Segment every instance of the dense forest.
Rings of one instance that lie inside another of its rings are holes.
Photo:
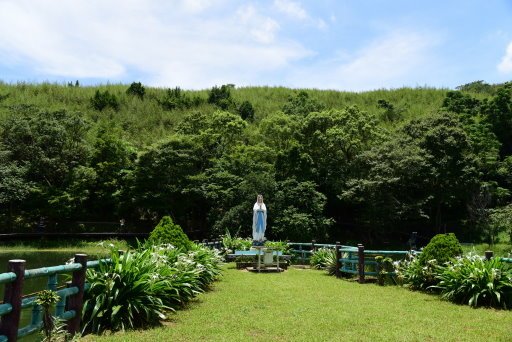
[[[226,233],[248,236],[251,230],[253,204],[258,193],[263,194],[268,210],[268,238],[298,241],[362,241],[375,245],[384,242],[403,243],[414,230],[426,238],[440,232],[454,232],[464,241],[495,240],[500,232],[512,233],[512,83],[491,85],[479,80],[456,89],[408,88],[357,93],[308,89],[298,90],[275,87],[237,88],[233,85],[223,85],[200,91],[151,88],[135,82],[130,85],[81,86],[78,81],[67,84],[0,84],[0,228],[1,232],[105,230],[119,229],[119,219],[127,220],[124,229],[143,231],[150,229],[163,215],[170,215],[192,238],[201,239]]]

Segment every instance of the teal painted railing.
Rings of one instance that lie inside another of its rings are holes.
[[[404,259],[404,258],[413,253],[413,251],[396,251],[374,250],[364,250],[364,276],[378,276],[379,272],[379,264],[374,257],[380,256],[385,257],[390,257],[394,260]],[[342,273],[359,274],[359,270],[360,256],[358,248],[354,247],[350,248],[340,248],[341,256],[343,256],[339,259],[340,265],[340,270]],[[395,272],[388,272],[388,274],[392,276],[396,275]]]
[[[389,257],[395,260],[402,260],[411,255],[416,255],[422,252],[413,250],[405,251],[370,250],[365,250],[363,245],[359,244],[358,247],[354,247],[336,246],[337,262],[337,271],[336,275],[339,277],[341,273],[356,274],[359,276],[359,283],[365,283],[365,276],[378,276],[380,271],[379,269],[380,265],[376,260],[376,256]],[[493,257],[493,253],[490,251],[485,252],[485,258],[489,259]],[[500,258],[501,261],[512,263],[512,258]],[[393,271],[388,271],[386,275],[394,276],[397,274]]]
[[[309,262],[310,256],[319,248],[332,248],[332,249],[336,248],[336,244],[325,244],[317,243],[314,239],[310,242],[305,243],[299,242],[289,242],[287,245],[291,247],[290,252],[301,264],[305,264]],[[344,248],[351,248],[351,246],[339,245]]]
[[[47,277],[47,288],[56,292],[60,299],[55,308],[54,316],[67,321],[67,329],[69,333],[73,334],[79,331],[84,292],[88,287],[86,283],[85,274],[87,268],[97,268],[101,262],[109,262],[109,259],[87,261],[87,254],[76,254],[73,263],[62,265],[25,270],[25,260],[10,260],[8,264],[8,272],[0,274],[0,284],[5,284],[4,302],[0,305],[0,341],[15,341],[19,338],[38,332],[42,326],[42,314],[41,307],[35,303],[38,293],[26,296],[22,296],[23,281],[29,279]],[[21,309],[32,308],[30,324],[19,328],[21,313]],[[72,281],[66,283],[66,287],[58,287],[58,276],[64,274],[71,274]]]

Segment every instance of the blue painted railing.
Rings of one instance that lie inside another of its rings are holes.
[[[290,253],[295,256],[295,260],[300,262],[302,264],[308,263],[311,256],[318,248],[332,248],[332,249],[336,248],[336,244],[325,244],[317,243],[314,239],[310,242],[305,243],[299,242],[288,242],[288,246],[290,247]],[[353,248],[350,246],[338,245],[344,248]]]
[[[101,262],[109,262],[109,259],[87,261],[86,254],[77,254],[73,263],[55,266],[24,270],[25,260],[10,260],[8,266],[10,272],[0,274],[0,284],[5,284],[4,300],[0,307],[0,342],[7,341],[15,341],[19,338],[38,332],[42,326],[42,311],[40,306],[36,304],[37,293],[22,297],[22,289],[24,280],[36,278],[47,277],[47,289],[55,291],[60,298],[55,308],[54,316],[66,321],[68,332],[72,334],[78,332],[80,324],[80,315],[83,304],[83,293],[88,287],[85,280],[85,273],[87,268],[97,268]],[[20,327],[21,310],[32,308],[30,324]],[[67,287],[58,287],[58,276],[64,274],[72,274],[72,280],[67,283]]]

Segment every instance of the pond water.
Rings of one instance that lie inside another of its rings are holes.
[[[8,260],[15,259],[21,259],[26,260],[26,269],[31,269],[50,266],[62,265],[74,256],[74,252],[45,252],[35,251],[33,252],[12,252],[0,253],[0,273],[6,272],[7,268]],[[33,293],[47,288],[48,277],[42,277],[40,278],[28,279],[24,282],[23,293],[24,295]],[[21,322],[20,327],[30,324],[31,316],[31,309],[24,309],[22,312]],[[39,340],[39,334],[34,334],[19,340],[27,342]],[[66,275],[59,275],[58,281],[59,285],[63,285],[68,278]],[[0,283],[0,300],[3,300],[5,285]]]

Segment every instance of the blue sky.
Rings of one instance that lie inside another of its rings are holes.
[[[476,80],[498,83],[512,80],[512,0],[421,1],[389,0],[358,1],[328,0],[264,0],[260,1],[208,0],[137,1],[133,0],[0,0],[0,80],[7,82],[65,82],[79,80],[81,84],[120,83],[138,81],[151,86],[199,89],[229,83],[239,86],[280,86],[360,91],[382,88],[427,86],[452,88]]]

